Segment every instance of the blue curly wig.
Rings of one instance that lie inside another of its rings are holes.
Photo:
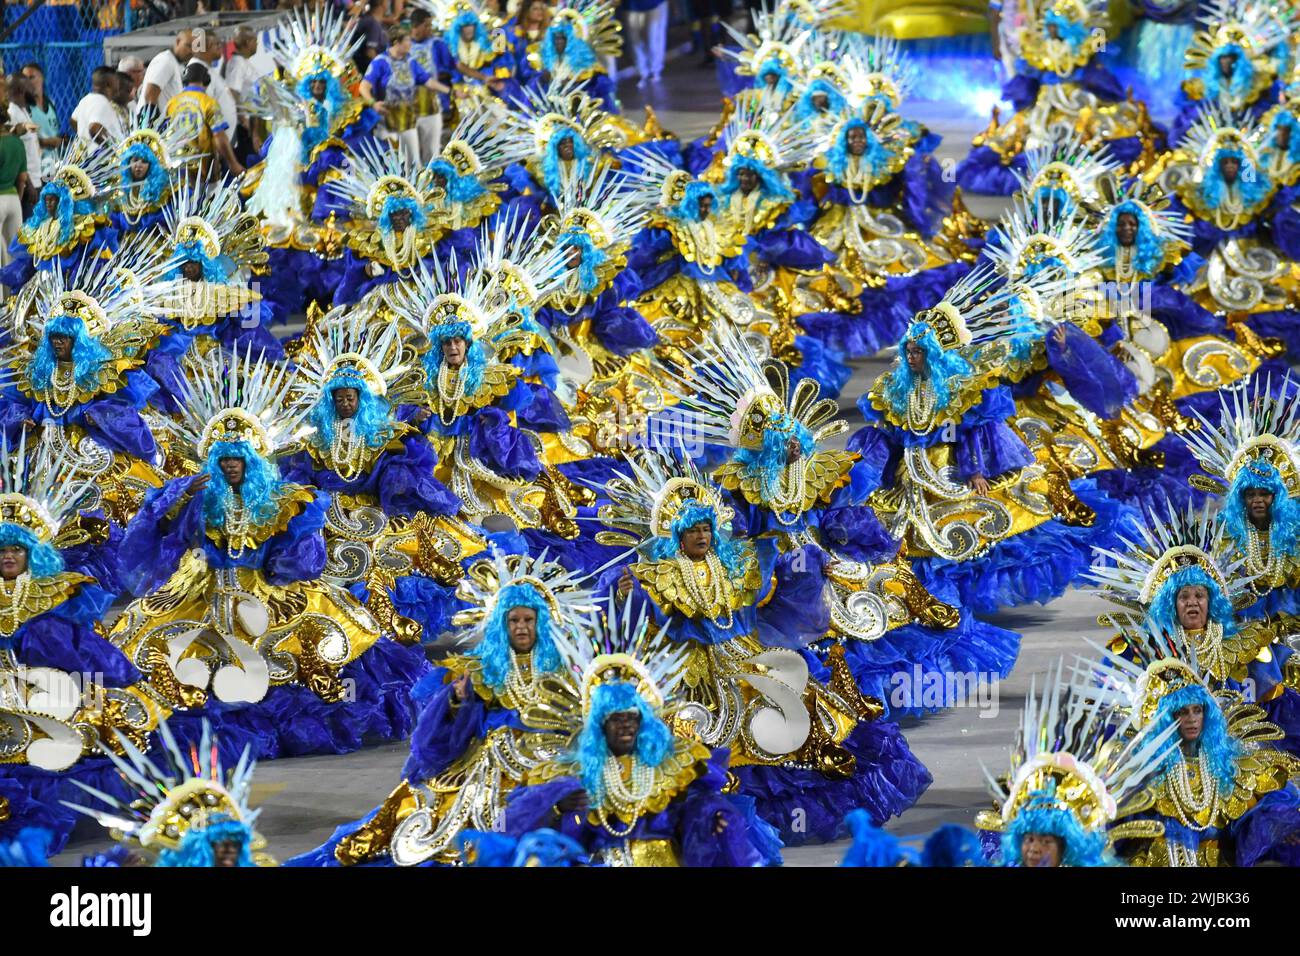
[[[471,10],[463,10],[455,18],[450,26],[443,34],[443,40],[447,47],[454,57],[460,43],[460,31],[463,26],[473,23],[475,29],[475,41],[480,48],[486,52],[491,53],[492,49],[492,43],[487,29],[475,12]]]
[[[1204,717],[1199,745],[1207,753],[1210,771],[1214,777],[1221,795],[1226,796],[1232,792],[1236,775],[1236,762],[1241,750],[1240,744],[1230,736],[1221,708],[1207,690],[1199,684],[1192,684],[1167,694],[1159,702],[1156,714],[1152,721],[1153,733],[1158,736],[1176,723],[1175,714],[1184,707],[1198,703],[1203,707]],[[1181,758],[1180,748],[1173,748],[1161,768],[1162,772],[1170,772]],[[1179,739],[1175,730],[1174,739]]]
[[[1054,781],[1046,790],[1035,792],[1013,819],[1002,837],[1001,846],[1004,865],[1023,866],[1022,847],[1024,838],[1030,834],[1044,834],[1057,837],[1064,844],[1059,865],[1071,867],[1095,867],[1111,865],[1106,849],[1106,836],[1104,832],[1090,832],[1083,827],[1074,813],[1056,805]]]
[[[758,478],[764,498],[768,500],[777,494],[787,458],[787,442],[792,435],[798,439],[805,457],[810,455],[816,450],[816,444],[808,428],[784,412],[771,414],[764,432],[762,449],[738,449],[733,459],[742,466],[742,471],[745,476]]]
[[[479,659],[484,682],[495,691],[503,690],[510,669],[511,649],[508,635],[507,616],[512,609],[520,607],[532,608],[536,614],[536,642],[531,652],[533,674],[553,672],[561,666],[559,653],[552,636],[552,624],[547,603],[531,584],[521,583],[506,586],[500,592],[494,605],[492,614],[484,630],[484,637],[469,655]]]
[[[1009,336],[1009,345],[1011,356],[1018,361],[1027,361],[1032,354],[1034,345],[1040,336],[1039,328],[1032,318],[1028,308],[1019,295],[1014,295],[1009,299],[1008,312],[1013,322]]]
[[[465,339],[468,344],[466,359],[460,370],[465,379],[465,395],[472,395],[477,392],[488,363],[487,354],[482,344],[474,339],[470,325],[466,322],[455,322],[436,326],[429,331],[430,348],[420,358],[425,371],[427,384],[432,389],[436,389],[438,376],[442,363],[442,344],[444,340],[457,337]]]
[[[163,275],[164,281],[176,280],[182,278],[182,265],[187,261],[198,261],[202,266],[202,277],[205,281],[217,283],[225,282],[233,268],[233,264],[223,256],[210,257],[204,252],[201,242],[194,240],[178,244],[175,251],[176,264]]]
[[[796,102],[794,109],[794,118],[797,122],[804,123],[821,116],[842,114],[846,109],[848,104],[845,97],[836,86],[824,77],[816,77],[805,89]],[[826,95],[828,104],[824,110],[819,110],[813,103],[813,98],[819,94]]]
[[[634,710],[640,713],[641,719],[635,746],[635,754],[642,764],[656,768],[673,752],[673,735],[668,727],[639,694],[636,685],[625,682],[599,684],[593,691],[589,714],[577,741],[575,758],[579,766],[579,776],[593,803],[600,803],[605,795],[603,769],[610,754],[605,738],[604,723],[611,715]]]
[[[755,172],[759,180],[758,189],[763,200],[792,200],[796,197],[783,175],[751,157],[745,156],[733,156],[724,181],[718,190],[719,195],[727,202],[739,189],[738,177],[741,170],[748,168]]]
[[[1060,38],[1068,43],[1072,51],[1078,52],[1090,34],[1087,24],[1075,21],[1055,11],[1049,11],[1044,18],[1043,25],[1043,37],[1050,37],[1048,26],[1056,25]]]
[[[1199,76],[1203,83],[1204,99],[1208,101],[1218,101],[1222,95],[1227,94],[1237,97],[1243,97],[1249,92],[1255,76],[1255,70],[1248,56],[1241,46],[1235,43],[1228,43],[1216,49],[1201,70]],[[1219,61],[1222,56],[1234,53],[1238,56],[1225,90],[1219,68]]]
[[[671,525],[670,535],[653,539],[648,550],[648,556],[653,560],[662,560],[676,557],[680,552],[680,537],[684,531],[702,522],[708,522],[712,530],[712,549],[730,576],[739,576],[743,570],[743,557],[740,547],[731,537],[720,530],[715,510],[710,506],[692,502],[681,509]]]
[[[605,251],[596,247],[587,232],[572,226],[559,237],[558,242],[561,246],[578,248],[581,253],[578,269],[581,290],[588,294],[596,290],[600,282],[598,268],[607,261],[608,256]]]
[[[918,343],[925,352],[929,381],[935,395],[937,411],[946,409],[952,397],[951,379],[969,376],[973,372],[970,364],[956,352],[943,349],[939,344],[932,329],[924,323],[914,323],[900,345],[898,360],[890,373],[884,389],[884,396],[893,410],[900,414],[906,410],[907,402],[914,384],[914,378],[905,356],[906,342]]]
[[[1163,262],[1167,243],[1153,229],[1150,218],[1138,203],[1128,200],[1113,207],[1103,225],[1100,246],[1108,265],[1114,265],[1119,245],[1116,232],[1119,216],[1126,213],[1135,216],[1137,223],[1137,229],[1133,247],[1133,266],[1141,276],[1153,276]]]
[[[473,201],[488,191],[476,175],[460,175],[449,161],[441,158],[435,158],[426,166],[429,171],[443,176],[446,182],[446,194],[450,201],[463,204]]]
[[[786,68],[777,57],[772,57],[762,62],[755,72],[753,85],[755,89],[767,89],[766,76],[774,75],[778,78],[773,89],[783,97],[789,94],[792,90],[793,86]]]
[[[552,135],[546,144],[541,168],[543,175],[544,184],[553,196],[558,196],[562,190],[563,182],[559,165],[561,161],[558,156],[559,144],[566,139],[572,140],[574,147],[574,158],[571,162],[576,163],[580,176],[585,176],[592,166],[592,150],[580,135],[571,129],[561,128]]]
[[[299,81],[295,89],[297,96],[302,100],[314,100],[310,92],[310,85],[317,80],[323,80],[327,86],[323,102],[324,114],[319,122],[308,126],[301,132],[302,152],[302,162],[308,162],[316,147],[329,138],[335,120],[347,104],[350,98],[336,77],[327,70],[322,69],[308,75]]]
[[[1277,132],[1282,126],[1290,129],[1291,136],[1286,155],[1288,160],[1294,163],[1300,163],[1300,121],[1287,110],[1281,110],[1274,119],[1270,128],[1269,145],[1271,147]]]
[[[0,547],[21,546],[27,550],[28,558],[28,571],[31,577],[38,579],[53,577],[65,569],[65,564],[58,550],[50,544],[39,541],[31,531],[21,526],[8,522],[0,523]]]
[[[388,234],[393,233],[392,216],[399,211],[406,211],[410,213],[411,221],[409,228],[416,230],[422,230],[427,223],[427,216],[421,203],[407,196],[391,196],[384,201],[378,223],[381,233]]]
[[[279,513],[279,500],[283,493],[284,483],[273,466],[263,458],[245,441],[230,442],[220,441],[212,443],[203,471],[212,478],[204,497],[204,515],[210,526],[225,527],[225,492],[228,486],[219,465],[221,458],[242,458],[245,463],[245,474],[240,490],[242,502],[255,524],[264,524],[274,519]]]
[[[319,447],[328,448],[334,441],[336,417],[333,396],[334,391],[341,388],[357,388],[359,399],[357,412],[352,419],[354,432],[364,437],[366,448],[379,448],[387,443],[394,431],[391,415],[391,406],[387,399],[374,395],[361,377],[353,372],[345,371],[333,377],[322,391],[322,395],[310,412],[309,421],[317,429],[312,441]]]
[[[158,203],[170,189],[170,176],[159,160],[157,155],[143,143],[135,143],[123,154],[119,163],[120,181],[123,187],[133,192],[146,202],[152,204]],[[132,179],[129,166],[136,159],[144,159],[149,165],[149,171],[144,179],[138,182]]]
[[[89,334],[80,318],[68,315],[59,315],[46,324],[40,345],[36,349],[29,366],[29,377],[33,389],[43,391],[49,388],[57,362],[50,341],[50,335],[65,335],[73,340],[72,359],[76,384],[83,389],[92,390],[98,386],[100,369],[112,356],[110,350]]]
[[[1228,146],[1218,149],[1209,168],[1205,172],[1200,188],[1201,198],[1210,210],[1217,210],[1221,204],[1227,187],[1220,172],[1220,162],[1226,157],[1234,157],[1240,161],[1240,167],[1236,184],[1245,209],[1253,209],[1265,200],[1271,190],[1271,183],[1266,173],[1248,160],[1240,148]]]
[[[566,21],[550,25],[543,38],[540,49],[540,57],[546,72],[554,74],[558,66],[565,65],[575,74],[579,74],[597,65],[597,58],[593,49],[587,42],[576,35],[571,24]],[[564,33],[567,39],[564,51],[562,55],[556,53],[554,39],[558,33]]]
[[[1146,620],[1151,627],[1162,633],[1176,633],[1178,626],[1176,604],[1178,592],[1184,587],[1195,586],[1206,587],[1209,596],[1208,619],[1223,627],[1225,636],[1233,634],[1237,631],[1233,606],[1214,580],[1201,567],[1185,567],[1171,575],[1161,587],[1150,604]]]
[[[827,167],[841,182],[847,169],[850,157],[847,145],[847,136],[852,129],[862,129],[866,137],[866,150],[859,159],[870,171],[872,180],[878,182],[884,178],[886,168],[892,157],[890,153],[868,125],[860,119],[855,118],[844,124],[834,143],[826,154]]]
[[[1300,503],[1290,497],[1280,474],[1274,465],[1262,460],[1254,460],[1237,472],[1227,494],[1222,519],[1238,548],[1244,551],[1247,545],[1249,520],[1245,511],[1244,494],[1248,489],[1257,488],[1271,492],[1274,496],[1271,508],[1269,542],[1272,553],[1290,556],[1300,555]]]
[[[223,813],[214,816],[206,827],[189,829],[175,850],[162,850],[156,866],[166,867],[209,868],[215,866],[214,845],[229,842],[237,842],[241,846],[237,863],[238,867],[256,867],[251,855],[252,831],[244,824]]]
[[[59,223],[59,242],[66,242],[72,237],[74,215],[88,215],[93,212],[93,204],[90,200],[74,201],[67,186],[56,181],[46,183],[41,189],[32,214],[24,225],[30,228],[37,228],[52,219],[45,207],[45,199],[52,194],[58,198],[57,216]]]
[[[700,199],[707,195],[713,197],[713,208],[715,212],[720,205],[720,198],[717,191],[712,184],[699,180],[694,180],[686,185],[683,197],[669,212],[670,217],[678,220],[690,222],[700,222]]]

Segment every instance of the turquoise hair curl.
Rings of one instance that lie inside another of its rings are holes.
[[[579,74],[594,67],[597,62],[595,51],[587,42],[576,35],[571,24],[563,21],[549,26],[541,42],[540,57],[546,72],[553,74],[560,65],[567,65],[572,72]],[[554,39],[558,33],[564,33],[567,38],[563,54],[556,54]]]
[[[1056,11],[1049,11],[1044,18],[1043,32],[1044,36],[1048,36],[1048,26],[1056,25],[1060,38],[1068,43],[1072,51],[1078,53],[1090,34],[1087,24],[1075,21]]]
[[[816,77],[805,89],[798,99],[794,107],[794,118],[797,122],[804,123],[825,115],[837,115],[843,113],[848,105],[846,98],[834,84],[824,77]],[[827,96],[826,110],[819,110],[813,103],[813,98],[819,94]]]
[[[236,842],[240,845],[237,867],[256,867],[251,855],[252,830],[244,824],[225,814],[216,814],[206,827],[189,829],[175,850],[162,850],[156,866],[164,867],[209,868],[215,866],[214,846],[221,843]]]
[[[1204,93],[1204,99],[1208,101],[1218,101],[1224,93],[1241,98],[1250,91],[1255,75],[1255,70],[1250,58],[1239,44],[1227,43],[1215,50],[1200,72]],[[1237,57],[1225,91],[1218,65],[1221,56],[1235,53]]]
[[[1290,129],[1291,135],[1286,154],[1288,160],[1293,163],[1300,163],[1300,123],[1292,113],[1284,109],[1276,115],[1270,128],[1270,136],[1269,145],[1271,146],[1280,127],[1286,127]]]
[[[1227,157],[1233,157],[1239,160],[1240,166],[1236,182],[1244,207],[1251,210],[1264,201],[1271,189],[1271,183],[1267,174],[1255,164],[1251,163],[1239,147],[1227,146],[1217,150],[1210,166],[1205,172],[1200,188],[1201,198],[1211,210],[1217,210],[1222,203],[1227,187],[1220,171],[1220,162]]]
[[[1197,586],[1205,587],[1209,595],[1208,619],[1222,626],[1226,637],[1237,632],[1233,606],[1216,582],[1201,568],[1193,566],[1178,570],[1166,580],[1154,597],[1147,612],[1147,623],[1159,632],[1176,633],[1178,625],[1176,605],[1178,592],[1184,587]]]
[[[679,221],[694,222],[699,222],[701,218],[700,211],[700,200],[706,195],[712,197],[714,210],[720,205],[720,199],[716,190],[712,184],[701,180],[693,180],[687,184],[682,198],[669,212],[670,217]]]
[[[733,156],[724,181],[717,192],[727,201],[739,190],[739,174],[742,169],[751,169],[759,178],[758,190],[763,198],[769,200],[794,200],[795,194],[781,174],[750,156]]]
[[[1054,781],[1045,789],[1035,792],[1010,822],[1002,837],[1001,845],[1003,861],[1008,865],[1023,866],[1022,846],[1024,838],[1030,834],[1041,834],[1054,836],[1061,840],[1063,848],[1059,864],[1070,867],[1095,867],[1113,865],[1106,848],[1106,836],[1104,832],[1090,832],[1083,827],[1074,813],[1056,805],[1056,785]]]
[[[579,278],[582,291],[586,294],[593,293],[600,283],[598,268],[609,259],[605,251],[595,246],[590,237],[585,231],[575,227],[570,227],[559,238],[558,243],[562,246],[580,249]]]
[[[510,669],[511,649],[508,635],[507,616],[512,609],[520,607],[532,608],[536,614],[536,642],[531,652],[533,674],[553,672],[561,666],[559,653],[552,636],[552,624],[548,604],[534,586],[526,583],[515,583],[502,588],[496,600],[491,617],[484,630],[484,637],[469,654],[480,661],[483,680],[489,687],[498,692],[504,689]]]
[[[682,533],[700,523],[707,522],[712,530],[712,549],[730,576],[739,576],[743,570],[743,556],[739,546],[729,535],[725,535],[720,528],[716,511],[712,506],[692,502],[681,509],[671,524],[669,536],[655,537],[648,548],[648,556],[653,560],[662,560],[676,557],[680,552],[680,538]]]
[[[1239,549],[1244,551],[1249,541],[1249,519],[1246,514],[1244,496],[1247,489],[1256,488],[1271,492],[1274,496],[1271,508],[1269,542],[1271,552],[1288,556],[1300,555],[1300,503],[1291,498],[1279,472],[1271,462],[1256,460],[1239,469],[1228,491],[1222,517],[1226,527]]]
[[[483,50],[490,53],[492,49],[492,43],[488,32],[481,20],[473,10],[463,10],[455,18],[450,26],[443,34],[444,43],[454,56],[461,42],[459,34],[463,26],[472,23],[475,27],[475,43]]]
[[[358,409],[352,419],[354,432],[363,437],[366,448],[380,448],[393,436],[394,428],[391,416],[391,406],[387,399],[373,394],[362,377],[350,370],[336,375],[328,382],[310,413],[309,420],[317,431],[313,441],[320,447],[329,447],[334,439],[337,419],[333,397],[334,391],[341,388],[355,388],[358,392]]]
[[[330,137],[334,122],[348,102],[349,96],[339,81],[329,70],[320,69],[302,78],[298,83],[295,90],[299,99],[315,101],[310,92],[310,85],[317,80],[325,81],[324,114],[320,122],[306,126],[301,132],[302,154],[302,162],[308,162],[315,149]]]
[[[28,552],[28,571],[32,578],[43,579],[52,577],[62,572],[65,568],[64,562],[57,549],[50,544],[39,541],[29,529],[10,522],[0,523],[0,547],[23,546]]]
[[[406,211],[410,213],[411,221],[409,228],[419,231],[424,228],[427,223],[427,216],[421,203],[407,196],[390,196],[384,201],[378,221],[378,225],[381,233],[388,234],[393,233],[392,216],[399,211]]]
[[[163,276],[164,280],[174,280],[182,278],[182,265],[187,261],[198,261],[202,267],[202,277],[205,281],[217,283],[225,282],[228,277],[227,263],[221,256],[211,257],[204,252],[201,241],[191,240],[177,245],[174,258],[178,262]]]
[[[158,203],[170,188],[170,178],[169,173],[152,150],[142,143],[133,143],[124,153],[119,163],[120,181],[123,187],[133,191],[149,204]],[[149,171],[141,182],[132,179],[129,167],[134,159],[142,159],[149,164]]]
[[[76,383],[82,389],[95,390],[99,383],[99,374],[103,364],[112,358],[111,351],[89,333],[80,318],[66,314],[57,316],[46,324],[41,341],[30,362],[29,374],[32,387],[42,391],[49,388],[57,363],[50,340],[51,335],[65,335],[73,340],[72,359]]]
[[[866,138],[866,150],[859,159],[869,169],[873,180],[882,179],[887,166],[892,158],[891,154],[868,124],[859,118],[855,118],[846,122],[826,155],[827,167],[838,179],[842,179],[847,169],[850,158],[847,143],[848,133],[854,129],[862,129]]]
[[[59,243],[65,243],[73,236],[73,216],[90,214],[93,210],[93,205],[89,200],[74,201],[68,186],[56,181],[49,181],[41,189],[34,209],[26,224],[29,228],[37,228],[53,218],[46,209],[45,202],[48,196],[56,196],[58,200],[57,213],[59,224]]]
[[[1233,792],[1236,776],[1236,761],[1241,752],[1241,745],[1230,735],[1221,708],[1205,687],[1199,684],[1191,684],[1165,695],[1159,702],[1156,714],[1152,721],[1153,733],[1158,736],[1176,723],[1175,713],[1189,705],[1198,704],[1203,707],[1204,717],[1198,746],[1207,753],[1210,773],[1215,778],[1220,795],[1226,796]],[[1170,772],[1180,759],[1180,750],[1176,748],[1168,754],[1161,768],[1162,772]]]
[[[442,158],[435,158],[426,166],[429,171],[443,176],[446,182],[446,195],[451,201],[462,204],[473,201],[488,191],[475,175],[459,175],[452,163]]]
[[[934,392],[937,410],[946,409],[952,397],[951,379],[971,376],[972,367],[965,359],[954,351],[945,350],[939,344],[932,329],[924,323],[917,322],[912,325],[900,346],[899,359],[890,373],[884,389],[884,396],[896,413],[903,413],[915,381],[905,355],[906,342],[917,343],[925,352],[929,383]]]
[[[1133,215],[1138,223],[1133,249],[1133,266],[1140,275],[1153,276],[1164,260],[1167,242],[1156,233],[1146,212],[1137,202],[1126,200],[1112,208],[1102,228],[1100,247],[1108,264],[1115,264],[1118,249],[1117,226],[1119,217],[1125,213]]]
[[[468,344],[465,362],[460,371],[465,380],[465,395],[472,395],[477,392],[488,364],[488,356],[482,344],[475,340],[469,323],[465,322],[443,323],[434,327],[428,333],[430,347],[421,357],[429,388],[436,389],[438,376],[442,363],[442,344],[444,340],[457,337],[465,339]]]
[[[816,444],[808,428],[785,413],[774,413],[769,418],[763,432],[762,447],[758,449],[739,449],[734,456],[734,460],[741,465],[743,474],[748,477],[758,477],[764,499],[771,499],[779,492],[781,479],[787,460],[787,443],[791,437],[797,438],[805,457],[810,455],[816,450]]]
[[[221,458],[242,458],[245,464],[245,474],[240,489],[241,502],[256,524],[264,524],[274,519],[279,513],[279,500],[284,492],[284,484],[273,466],[263,458],[245,441],[219,441],[212,444],[203,470],[211,477],[211,482],[205,491],[204,512],[207,523],[217,527],[224,527],[227,483],[218,464]]]
[[[657,768],[673,751],[673,734],[639,693],[635,685],[627,682],[612,682],[599,685],[593,689],[589,714],[577,742],[576,758],[580,768],[579,777],[594,803],[600,803],[605,797],[603,770],[610,753],[605,738],[604,723],[611,715],[635,710],[642,715],[634,752],[642,764]]]
[[[766,77],[775,74],[778,79],[773,89],[783,96],[787,95],[791,92],[793,85],[787,70],[778,57],[773,56],[763,62],[756,70],[754,76],[754,89],[767,89]]]

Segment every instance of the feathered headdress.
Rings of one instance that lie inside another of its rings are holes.
[[[906,338],[913,339],[928,332],[932,334],[939,347],[944,350],[953,350],[1008,334],[1016,329],[1016,318],[1011,315],[1009,305],[1015,291],[1014,287],[1001,281],[992,266],[986,264],[973,269],[951,286],[937,305],[915,314]]]
[[[343,9],[330,4],[319,3],[292,8],[269,35],[268,52],[295,82],[325,71],[340,80],[352,67],[351,57],[364,41],[364,34],[354,30],[354,24]]]
[[[1275,391],[1271,376],[1256,379],[1245,388],[1220,394],[1220,413],[1216,422],[1198,410],[1192,410],[1201,427],[1182,434],[1203,470],[1222,483],[1217,490],[1221,492],[1257,477],[1265,477],[1265,465],[1276,474],[1287,496],[1300,498],[1300,392],[1288,375]]]
[[[1107,0],[1034,0],[1025,7],[1025,25],[1022,29],[1021,55],[1029,64],[1037,69],[1064,77],[1085,66],[1092,56],[1104,49],[1106,41]]]
[[[811,124],[796,122],[792,114],[793,107],[783,108],[774,98],[755,92],[737,97],[735,107],[724,129],[723,140],[726,152],[723,164],[727,169],[740,160],[751,160],[775,172],[803,167],[813,159],[820,141]]]
[[[881,100],[892,110],[897,110],[916,87],[919,77],[919,69],[897,38],[883,34],[869,37],[859,34],[846,34],[842,42],[841,63],[849,83],[848,91],[851,103],[860,105],[868,100]]]
[[[148,113],[141,113],[134,118],[130,125],[111,145],[115,155],[119,173],[116,189],[120,197],[119,202],[142,201],[152,203],[161,202],[170,191],[172,176],[188,165],[202,158],[199,154],[180,155],[182,146],[188,142],[189,136],[183,124],[162,122]],[[142,158],[149,164],[150,170],[143,181],[135,181],[130,177],[129,166],[136,158]]]
[[[1245,159],[1253,166],[1258,164],[1258,152],[1259,130],[1256,119],[1249,112],[1237,112],[1225,107],[1216,101],[1200,104],[1195,119],[1179,144],[1179,150],[1203,170],[1213,162],[1218,151],[1226,148],[1240,151]]]
[[[160,419],[160,424],[174,439],[179,450],[197,462],[205,461],[211,447],[218,442],[245,443],[262,458],[269,460],[294,440],[306,410],[292,400],[295,384],[294,374],[288,367],[275,364],[260,355],[254,357],[251,345],[243,355],[214,349],[203,356],[190,356],[185,361],[180,414],[174,418]]]
[[[616,15],[618,5],[616,0],[562,0],[553,11],[548,31],[557,26],[568,26],[577,38],[585,43],[600,57],[618,57],[622,51],[621,27]]]
[[[117,798],[76,780],[72,781],[103,805],[100,809],[64,801],[64,805],[91,818],[112,832],[114,838],[157,858],[159,866],[195,866],[212,865],[201,853],[194,854],[193,836],[236,835],[243,844],[241,854],[248,865],[271,866],[275,862],[263,852],[266,843],[253,829],[260,811],[249,808],[251,783],[256,764],[246,747],[235,767],[227,772],[219,758],[217,741],[205,719],[200,740],[191,744],[187,755],[178,744],[164,719],[159,722],[162,762],[150,759],[123,736],[117,737],[126,757],[120,757],[107,747],[103,751],[133,792],[129,800]]]
[[[615,474],[605,485],[605,493],[611,502],[600,506],[598,514],[600,522],[616,531],[597,531],[596,540],[602,544],[629,547],[644,547],[657,538],[671,538],[675,521],[688,510],[698,507],[713,510],[720,531],[729,525],[735,511],[725,503],[720,489],[704,475],[689,457],[660,450],[634,449],[626,457]]]
[[[545,552],[536,556],[525,554],[507,554],[493,547],[489,558],[474,562],[459,583],[456,595],[470,606],[455,615],[454,624],[468,627],[461,644],[474,647],[483,639],[485,631],[496,615],[498,608],[515,599],[517,589],[528,587],[544,603],[552,629],[565,630],[586,626],[585,617],[596,610],[592,591],[585,576],[570,571],[548,557]]]
[[[623,135],[612,123],[599,102],[584,92],[584,82],[571,75],[561,74],[553,77],[543,90],[528,85],[512,104],[514,108],[497,116],[502,122],[511,124],[531,137],[534,154],[544,155],[555,133],[566,129],[577,135],[591,151],[622,145]]]
[[[507,120],[505,111],[494,101],[489,101],[478,108],[464,113],[451,133],[439,156],[460,176],[475,176],[485,183],[495,178],[509,165],[523,161],[536,149],[535,142],[529,131]]]
[[[1288,40],[1289,32],[1270,5],[1252,0],[1210,0],[1199,20],[1200,26],[1186,51],[1184,66],[1190,77],[1184,88],[1194,97],[1241,107],[1253,101],[1274,81],[1279,66],[1273,57],[1274,49]],[[1219,58],[1224,56],[1237,56],[1231,76],[1223,77],[1220,72]]]
[[[1024,196],[1032,197],[1043,191],[1062,194],[1068,201],[1063,206],[1093,208],[1098,204],[1104,178],[1114,177],[1122,165],[1112,158],[1106,144],[1089,142],[1076,131],[1071,131],[1070,135],[1062,140],[1026,150],[1027,166],[1024,172],[1016,171]]]
[[[295,357],[299,375],[298,402],[310,408],[335,388],[364,386],[372,396],[385,398],[394,406],[402,404],[422,404],[425,398],[424,374],[414,353],[404,340],[396,323],[381,323],[365,310],[336,308],[321,319],[303,348]]]
[[[1044,268],[1056,267],[1075,277],[1099,267],[1104,259],[1097,243],[1097,234],[1080,211],[1049,207],[1040,191],[1031,197],[1020,195],[990,234],[985,253],[1003,275],[1013,282]]]
[[[1062,865],[1101,865],[1106,862],[1107,828],[1116,821],[1127,800],[1140,792],[1159,770],[1177,743],[1173,727],[1160,730],[1141,724],[1133,713],[1112,705],[1108,707],[1065,679],[1063,662],[1049,675],[1041,696],[1032,681],[1006,777],[996,778],[985,768],[989,789],[999,806],[998,820],[981,819],[983,825],[1003,832],[1003,859],[1020,863],[1020,842],[1029,833],[1051,834],[1063,842]]]
[[[0,440],[0,525],[17,527],[30,536],[29,551],[35,548],[61,549],[84,543],[87,539],[86,532],[73,522],[81,510],[94,509],[97,501],[96,489],[90,481],[78,479],[67,455],[53,443],[43,440],[33,449],[28,448],[25,433],[20,436],[17,448],[12,450],[5,439]],[[40,576],[38,555],[29,554],[29,565],[35,575]]]
[[[347,151],[348,173],[332,183],[340,195],[351,203],[353,220],[367,220],[378,223],[381,229],[386,227],[387,219],[398,207],[407,209],[412,215],[412,228],[422,229],[428,218],[426,194],[431,184],[429,172],[417,163],[411,161],[403,151],[382,147],[373,141],[365,141]]]
[[[539,220],[517,209],[510,209],[501,215],[491,229],[483,225],[470,269],[484,275],[489,281],[487,291],[490,299],[504,294],[510,307],[534,310],[543,304],[562,287],[569,268],[566,249],[554,242],[554,221]]]

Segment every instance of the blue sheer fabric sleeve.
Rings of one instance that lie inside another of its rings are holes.
[[[265,545],[264,573],[269,583],[279,585],[318,578],[323,570],[326,562],[326,551],[323,533],[324,522],[329,503],[329,496],[319,491],[308,505],[290,520],[285,531],[271,538]]]

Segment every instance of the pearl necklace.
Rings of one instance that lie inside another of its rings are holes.
[[[936,403],[936,397],[928,379],[917,380],[908,396],[907,407],[907,423],[910,430],[918,433],[927,431],[931,428]]]
[[[1135,269],[1132,263],[1135,254],[1132,247],[1117,246],[1115,256],[1115,272],[1117,281],[1131,281],[1135,276]]]
[[[1170,790],[1177,816],[1183,826],[1198,831],[1204,831],[1212,825],[1217,815],[1219,798],[1217,783],[1211,776],[1206,752],[1202,749],[1197,761],[1198,779],[1202,795],[1197,799],[1188,771],[1189,763],[1180,757],[1177,771],[1170,775]],[[1209,811],[1207,824],[1200,824],[1195,818]]]
[[[679,555],[676,559],[679,571],[689,598],[694,606],[720,628],[727,629],[733,625],[734,617],[730,605],[731,589],[725,569],[714,552],[710,551],[701,563]],[[725,617],[716,617],[709,613],[709,609],[719,605],[725,613]],[[707,574],[709,580],[707,587],[701,583],[700,578]]]
[[[224,528],[227,540],[226,547],[228,555],[233,559],[237,559],[243,555],[245,548],[243,540],[248,531],[250,524],[249,518],[241,497],[237,495],[228,486],[225,493],[225,507]],[[241,543],[237,547],[232,547],[232,543],[237,540]]]
[[[717,266],[712,264],[705,266],[706,258],[711,263],[720,258],[717,246],[716,231],[710,221],[706,220],[702,222],[693,222],[689,224],[688,230],[694,249],[696,264],[700,271],[706,275],[712,275],[716,270]]]
[[[399,247],[392,233],[384,233],[382,237],[382,245],[387,256],[395,271],[400,274],[414,264],[416,240],[416,230],[412,227],[408,227],[402,234]]]
[[[537,684],[536,675],[532,669],[530,655],[527,673],[519,666],[519,658],[512,648],[510,653],[510,667],[506,676],[506,688],[509,695],[515,702],[516,710],[520,704],[540,704],[541,697]]]
[[[336,427],[330,450],[331,462],[336,472],[345,480],[352,480],[364,469],[359,455],[364,439],[353,430],[351,418],[336,422]]]
[[[864,178],[861,174],[861,156],[851,156],[847,165],[843,183],[852,205],[864,205],[871,188],[869,185],[861,189],[860,193],[855,191],[854,183],[860,181]]]
[[[602,770],[602,778],[605,789],[605,799],[597,813],[603,827],[613,836],[626,837],[634,830],[649,797],[655,790],[656,769],[647,766],[634,756],[632,760],[631,779],[624,782],[621,763],[618,758],[611,755],[607,757]],[[611,804],[617,815],[630,820],[625,829],[620,831],[614,828],[603,803]]]
[[[1271,544],[1267,534],[1261,534],[1257,528],[1251,523],[1247,522],[1247,535],[1246,564],[1247,570],[1253,574],[1271,574],[1276,570],[1277,558],[1271,548]]]
[[[453,369],[443,363],[439,369],[437,380],[438,394],[443,406],[439,410],[439,417],[442,424],[448,426],[455,420],[457,407],[465,396],[465,380],[459,369]],[[451,412],[451,418],[445,417],[445,412],[450,406]]]
[[[785,466],[782,471],[778,492],[771,502],[772,509],[777,521],[784,525],[793,525],[800,520],[802,503],[805,496],[806,484],[806,469],[801,458]]]
[[[0,597],[5,602],[0,609],[0,633],[11,635],[16,631],[20,623],[19,617],[25,607],[31,584],[30,572],[24,571],[11,581],[0,581]]]
[[[1189,639],[1195,645],[1198,662],[1210,673],[1226,677],[1228,673],[1228,662],[1223,643],[1223,626],[1211,620],[1198,636],[1187,631],[1179,624],[1178,629],[1182,637]]]
[[[48,402],[51,410],[57,415],[61,415],[71,408],[76,401],[78,390],[75,374],[75,365],[61,362],[56,365],[51,377]]]

